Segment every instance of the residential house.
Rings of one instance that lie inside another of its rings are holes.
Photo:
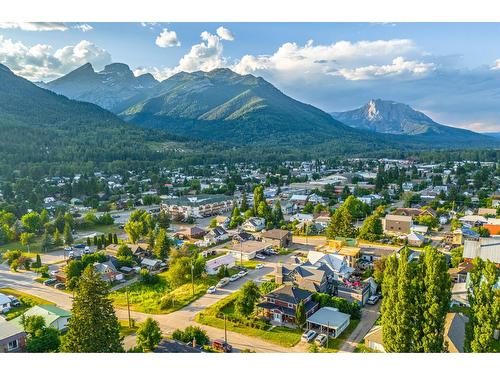
[[[187,240],[200,239],[202,238],[208,233],[203,229],[195,226],[193,227],[183,228],[175,233],[174,236],[180,239],[189,239]]]
[[[411,233],[412,222],[412,218],[407,216],[387,214],[385,218],[382,219],[383,228],[384,234],[397,235],[405,235]]]
[[[323,307],[318,310],[312,315],[306,319],[308,329],[312,329],[318,332],[323,333],[335,338],[340,336],[349,325],[350,323],[350,315],[340,312],[337,308],[329,307]]]
[[[286,248],[292,244],[292,234],[289,230],[275,229],[270,230],[262,232],[261,237],[263,242],[268,243],[274,246],[282,248]]]
[[[382,330],[382,326],[378,325],[377,325],[372,328],[364,338],[365,344],[367,347],[375,351],[385,353],[385,351],[383,343]]]
[[[212,275],[216,275],[221,267],[224,266],[227,268],[231,268],[235,266],[236,260],[233,254],[226,254],[206,261],[205,268],[207,274]]]
[[[112,282],[117,281],[123,280],[124,278],[123,274],[117,270],[111,261],[105,261],[107,262],[99,263],[94,263],[93,266],[96,272],[100,274],[102,280],[105,281],[112,283]]]
[[[468,318],[465,314],[461,313],[447,313],[445,320],[444,340],[447,344],[448,350],[451,353],[464,353],[465,329],[466,325],[468,322]]]
[[[423,235],[417,232],[413,232],[407,235],[407,237],[408,245],[413,246],[420,247],[425,243],[426,239]]]
[[[463,245],[465,240],[477,240],[481,237],[480,236],[477,232],[472,230],[472,229],[465,227],[461,228],[458,228],[452,232],[450,233],[446,233],[445,236],[445,241],[453,245]]]
[[[467,275],[472,269],[474,267],[472,263],[465,262],[461,262],[457,267],[448,269],[448,272],[452,281],[455,283],[465,283],[467,278]]]
[[[10,309],[11,307],[11,299],[4,294],[0,293],[0,313],[5,309]]]
[[[482,208],[478,208],[478,210],[477,214],[481,216],[489,216],[496,217],[497,215],[497,209],[495,208],[486,208],[480,207]]]
[[[288,324],[295,325],[296,312],[297,306],[303,300],[305,313],[306,318],[310,317],[318,308],[320,304],[312,299],[313,293],[309,291],[301,289],[291,285],[282,285],[273,291],[263,296],[263,301],[257,304],[258,310],[258,314],[271,321],[271,323],[280,325],[283,324]]]
[[[150,272],[154,272],[160,270],[161,266],[162,268],[162,263],[160,259],[143,258],[140,264],[141,268],[146,269]]]
[[[185,219],[192,217],[199,218],[206,217],[231,210],[233,203],[233,198],[226,195],[220,194],[211,195],[205,194],[194,196],[170,197],[164,200],[161,205],[161,209],[169,213],[173,218],[177,217]]]
[[[305,266],[310,266],[324,269],[332,276],[334,280],[346,279],[354,272],[354,268],[349,267],[347,260],[344,256],[337,254],[326,254],[321,252],[315,251],[308,251],[308,261],[303,264]]]
[[[26,343],[26,337],[27,335],[24,330],[11,322],[7,321],[0,321],[0,353],[8,353],[21,352],[24,350]]]
[[[258,232],[264,229],[265,227],[265,219],[263,218],[255,217],[251,217],[242,224],[242,229],[246,231],[254,232]]]
[[[490,235],[500,235],[500,219],[492,218],[487,218],[488,222],[482,226],[485,228],[489,231]]]
[[[246,241],[255,240],[256,240],[255,236],[253,234],[243,231],[239,231],[239,232],[234,235],[233,234],[232,240],[233,238],[233,243],[237,243]]]
[[[35,316],[41,316],[44,318],[46,326],[54,328],[60,331],[66,331],[68,323],[71,316],[71,312],[65,310],[54,305],[38,305],[32,307],[26,311],[20,316],[12,320],[12,323],[17,325],[19,328],[24,329],[22,323],[22,316],[26,317]]]
[[[225,241],[229,239],[229,235],[227,231],[222,227],[221,226],[217,226],[209,231],[204,237],[205,244],[206,243],[210,245],[210,244],[214,244],[219,243]]]
[[[466,215],[458,219],[460,222],[470,227],[481,226],[489,221],[483,216],[479,215]]]
[[[310,291],[314,293],[318,292],[321,293],[331,293],[332,289],[332,284],[329,282],[326,271],[322,269],[310,266],[296,265],[289,265],[277,264],[275,268],[275,282],[279,285],[286,283],[290,283],[298,288]]]
[[[234,243],[228,250],[236,259],[240,260],[245,260],[245,261],[253,259],[257,253],[261,252],[271,247],[271,245],[267,243],[260,241],[251,240],[238,243]]]
[[[500,236],[492,237],[480,238],[477,240],[466,240],[464,243],[463,257],[465,261],[470,262],[475,258],[479,257],[483,260],[489,260],[493,262],[498,265],[500,265]]]

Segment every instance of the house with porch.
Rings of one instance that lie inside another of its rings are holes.
[[[303,300],[306,319],[312,315],[318,308],[320,304],[312,299],[313,293],[309,291],[301,289],[291,285],[282,285],[273,291],[263,296],[263,301],[257,304],[258,314],[269,320],[272,324],[281,325],[296,325],[296,313],[297,305]]]

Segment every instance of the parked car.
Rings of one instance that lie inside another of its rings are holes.
[[[91,251],[90,247],[86,246],[83,251],[83,254],[90,254],[91,252]]]
[[[64,283],[58,283],[54,285],[55,288],[59,290],[64,290],[66,288]]]
[[[378,295],[374,295],[370,297],[369,297],[367,301],[367,303],[371,305],[375,305],[379,300],[379,296]]]
[[[207,289],[207,293],[212,294],[216,292],[216,286],[212,286]]]
[[[264,266],[264,264],[260,263],[256,265],[255,268],[256,269],[262,269]]]
[[[7,295],[7,296],[10,300],[11,301],[10,304],[12,307],[17,307],[21,305],[20,301],[15,297],[11,295]]]
[[[49,275],[54,276],[58,273],[58,270],[52,270],[54,271],[50,271],[49,274]]]
[[[301,339],[304,342],[310,342],[315,338],[317,334],[316,332],[312,330],[308,330],[302,334]]]
[[[5,314],[9,312],[11,309],[10,307],[4,307],[1,311],[1,313]]]
[[[230,280],[228,280],[230,279],[226,277],[224,278],[223,278],[218,282],[216,286],[217,288],[221,288],[228,284]]]
[[[212,347],[216,350],[228,353],[232,352],[232,345],[228,344],[228,343],[221,339],[217,339],[212,342]]]
[[[233,282],[239,279],[240,278],[239,274],[236,274],[232,275],[229,279],[231,282]]]
[[[83,249],[87,246],[84,244],[77,244],[72,246],[75,248],[79,249]]]
[[[44,281],[43,284],[43,285],[48,286],[50,286],[56,284],[57,280],[55,279],[48,279]]]
[[[261,260],[265,260],[267,258],[263,255],[258,253],[255,255],[256,258]]]
[[[316,337],[315,342],[316,344],[322,346],[326,345],[327,340],[327,336],[324,334],[320,334]]]
[[[239,278],[246,276],[248,273],[248,271],[247,270],[243,270],[238,273]]]

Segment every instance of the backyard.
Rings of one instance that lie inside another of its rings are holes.
[[[234,293],[218,302],[196,315],[195,320],[199,323],[222,329],[224,328],[224,314],[226,317],[226,328],[230,331],[236,332],[248,336],[256,337],[269,342],[285,347],[293,347],[300,341],[302,330],[273,326],[267,322],[257,317],[252,316],[245,318],[238,315],[235,311],[234,303],[238,296],[238,293]]]

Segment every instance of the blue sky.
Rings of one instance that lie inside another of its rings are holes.
[[[329,111],[337,111],[356,108],[372,98],[390,99],[407,103],[445,124],[481,131],[500,131],[500,23],[203,23],[156,23],[152,24],[130,23],[0,23],[0,62],[10,67],[16,73],[32,80],[50,80],[67,73],[86,62],[91,62],[97,71],[112,61],[127,63],[135,73],[151,72],[159,79],[165,79],[179,71],[209,70],[218,67],[228,67],[242,74],[261,75],[290,96]]]

